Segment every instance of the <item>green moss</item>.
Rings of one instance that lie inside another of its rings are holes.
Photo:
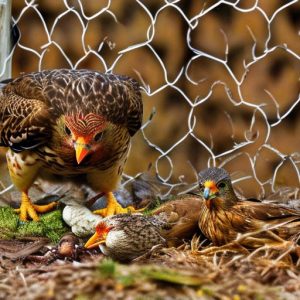
[[[17,228],[19,220],[18,216],[15,214],[13,209],[9,207],[0,207],[0,227],[1,229],[4,228],[8,230],[13,231]]]
[[[7,239],[18,238],[28,236],[38,236],[47,237],[54,242],[58,242],[61,237],[65,232],[69,230],[66,224],[63,222],[61,210],[57,210],[41,215],[39,222],[30,221],[26,222],[21,222],[18,216],[11,207],[0,207],[0,239]]]
[[[45,214],[41,216],[40,221],[43,225],[45,234],[50,240],[54,242],[58,242],[62,235],[68,231],[69,231],[69,229],[65,223],[63,222],[61,210],[56,210],[49,213]]]
[[[11,239],[15,237],[15,232],[16,232],[19,220],[17,215],[15,214],[13,209],[9,207],[0,207],[0,239]]]
[[[55,243],[59,242],[59,241],[64,234],[68,231],[70,231],[70,229],[64,228],[65,229],[53,230],[46,230],[45,236],[47,236],[51,241]]]
[[[44,229],[40,222],[34,222],[30,221],[32,222],[21,222],[17,229],[15,237],[16,235],[16,237],[33,236],[45,236]]]
[[[44,225],[45,227],[53,230],[54,229],[59,229],[64,228],[64,224],[62,221],[62,214],[61,210],[54,210],[54,211],[44,214],[40,216],[40,220]]]

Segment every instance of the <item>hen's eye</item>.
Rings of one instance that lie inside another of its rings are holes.
[[[225,188],[226,184],[224,182],[220,182],[217,187],[220,188]]]
[[[65,131],[67,135],[71,135],[71,133],[70,129],[66,126],[65,127]]]
[[[94,137],[94,141],[96,142],[100,140],[101,140],[102,136],[103,136],[103,132],[101,132],[97,133]]]

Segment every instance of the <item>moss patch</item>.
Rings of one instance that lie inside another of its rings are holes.
[[[57,210],[41,215],[39,222],[30,221],[26,222],[21,222],[16,214],[12,208],[8,207],[0,207],[0,239],[10,239],[23,237],[30,236],[38,236],[47,237],[54,242],[58,242],[62,235],[69,230],[69,227],[63,222],[61,210]]]
[[[14,213],[13,209],[9,207],[0,207],[0,239],[9,239],[14,238],[18,226],[19,220],[18,216]]]

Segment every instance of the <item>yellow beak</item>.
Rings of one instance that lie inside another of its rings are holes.
[[[90,146],[86,141],[84,137],[78,137],[74,145],[76,154],[76,159],[78,164],[80,164],[85,157],[86,157],[86,155],[90,153]]]
[[[88,240],[84,246],[85,248],[89,249],[94,248],[98,246],[103,243],[105,243],[106,240],[96,232],[95,232],[93,236]]]

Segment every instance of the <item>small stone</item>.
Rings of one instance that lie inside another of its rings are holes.
[[[77,236],[81,237],[85,237],[90,235],[94,233],[96,225],[102,220],[102,217],[98,215],[93,214],[90,210],[82,205],[78,204],[73,204],[75,205],[68,205],[64,208],[63,213],[63,218],[66,223],[70,226],[73,233]]]

